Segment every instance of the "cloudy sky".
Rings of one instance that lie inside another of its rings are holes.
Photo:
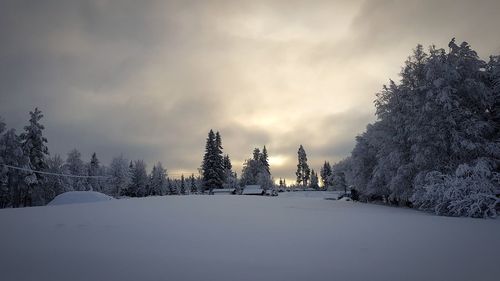
[[[145,159],[150,169],[155,161],[162,161],[171,174],[195,172],[201,161],[207,132],[212,128],[221,132],[225,152],[230,155],[238,173],[244,159],[250,157],[253,148],[268,145],[273,175],[293,180],[298,146],[303,143],[313,168],[318,169],[324,160],[335,162],[347,156],[354,145],[354,137],[363,131],[367,123],[375,120],[373,104],[375,94],[389,78],[398,79],[398,73],[405,59],[417,43],[445,47],[452,37],[469,42],[482,58],[500,53],[500,1],[445,0],[401,1],[380,0],[364,1],[152,1],[117,0],[73,1],[5,0],[0,2],[0,115],[9,126],[21,130],[28,118],[28,112],[37,106],[43,111],[50,153],[64,155],[73,148],[79,149],[86,160],[94,150],[105,164],[122,152],[128,159]]]

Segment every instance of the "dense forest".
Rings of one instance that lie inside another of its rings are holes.
[[[488,61],[482,61],[466,41],[458,45],[452,38],[448,51],[431,45],[427,53],[422,46],[418,45],[401,70],[399,82],[390,81],[377,95],[375,102],[377,121],[367,126],[366,131],[356,138],[356,144],[350,156],[332,167],[336,175],[341,175],[347,185],[359,192],[361,200],[384,202],[389,204],[409,206],[441,215],[481,217],[496,216],[495,208],[499,208],[500,175],[500,56],[491,56]]]

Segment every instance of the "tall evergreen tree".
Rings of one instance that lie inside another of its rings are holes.
[[[0,188],[0,207],[4,208],[7,207],[18,207],[25,206],[25,197],[28,192],[29,185],[37,181],[35,174],[31,172],[10,169],[2,166],[2,180]],[[15,129],[9,129],[0,139],[0,153],[3,164],[29,169],[30,167],[30,160],[23,149],[21,139],[15,132]]]
[[[319,189],[319,181],[317,173],[316,173],[313,168],[311,171],[310,188],[317,190]]]
[[[184,176],[182,173],[180,183],[180,193],[184,195],[185,193],[186,195],[186,191],[185,182]]]
[[[167,188],[167,173],[166,169],[164,169],[161,162],[158,162],[153,168],[151,174],[149,185],[149,190],[148,195],[162,195],[166,193],[165,191]]]
[[[130,184],[130,175],[129,164],[127,160],[121,155],[118,157],[114,157],[110,165],[109,172],[109,185],[107,191],[107,193],[111,195],[116,197],[121,196],[126,189],[127,189]]]
[[[141,197],[147,195],[147,187],[149,179],[146,170],[146,165],[143,160],[138,160],[133,163],[131,172],[130,177],[130,184],[128,188],[124,192],[125,195],[133,197]]]
[[[91,157],[91,158],[90,162],[88,166],[88,170],[87,174],[92,177],[96,177],[103,176],[102,171],[102,167],[101,169],[100,163],[95,152],[94,152]],[[101,192],[103,188],[103,180],[99,178],[88,178],[87,180],[87,184],[91,190]]]
[[[224,182],[224,173],[223,164],[222,145],[221,138],[219,133],[215,134],[211,129],[207,138],[205,149],[205,154],[203,159],[202,168],[201,166],[203,181],[203,191],[209,190],[211,194],[213,189],[222,187]]]
[[[302,145],[301,144],[298,150],[298,161],[296,174],[297,178],[297,184],[302,184],[304,188],[307,187],[309,181],[310,175],[310,169],[307,162],[307,156],[305,151]]]
[[[329,162],[325,161],[323,166],[320,171],[321,180],[323,184],[323,188],[326,189],[327,189],[332,186],[332,182],[331,184],[332,178],[332,170],[331,166]]]
[[[265,170],[269,175],[270,173],[270,167],[268,157],[267,149],[265,145],[263,146],[262,152],[259,156],[259,158]]]
[[[47,145],[46,147],[47,140],[43,135],[44,126],[39,122],[43,117],[42,112],[36,107],[35,110],[30,112],[29,125],[24,127],[24,131],[21,135],[23,151],[28,156],[30,163],[30,168],[39,171],[44,171],[47,167],[46,162],[45,161],[49,154]],[[26,206],[31,206],[36,192],[41,192],[41,190],[34,190],[43,188],[44,176],[37,172],[33,181],[28,184],[28,188],[24,195],[23,204]]]
[[[76,149],[74,149],[69,152],[67,156],[66,163],[64,166],[65,172],[70,174],[79,176],[86,175],[84,162],[81,159],[81,153]],[[71,185],[73,190],[78,191],[83,191],[87,190],[87,183],[88,181],[84,178],[70,178]]]
[[[193,173],[190,177],[190,193],[195,194],[198,190],[196,183],[196,180],[194,175]]]

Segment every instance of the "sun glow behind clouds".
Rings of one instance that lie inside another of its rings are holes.
[[[269,156],[269,163],[271,167],[279,167],[284,165],[288,163],[289,161],[289,156],[281,155],[276,155],[272,156]]]

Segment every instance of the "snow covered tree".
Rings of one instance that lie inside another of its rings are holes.
[[[73,149],[68,153],[65,166],[64,167],[66,172],[72,175],[82,176],[87,174],[86,169],[84,163],[81,159],[81,154],[77,149]],[[78,191],[83,191],[88,190],[87,183],[87,179],[83,178],[78,178],[70,178],[70,183],[73,190]]]
[[[46,178],[44,191],[45,203],[49,202],[56,196],[60,194],[68,191],[72,191],[72,179],[68,177],[60,176],[47,176]],[[61,157],[57,154],[52,157],[47,158],[46,163],[47,163],[47,167],[46,171],[51,173],[58,174],[66,174],[68,173],[65,167],[65,163]]]
[[[198,187],[196,183],[196,180],[194,174],[192,174],[189,179],[190,185],[190,193],[194,194],[198,192]]]
[[[146,170],[146,165],[143,160],[137,160],[133,163],[130,175],[130,183],[127,189],[123,191],[124,194],[131,197],[141,197],[147,195],[147,187],[149,180]],[[130,164],[129,169],[130,171]]]
[[[113,158],[109,168],[108,174],[109,176],[107,192],[109,194],[116,197],[121,196],[123,191],[126,190],[130,183],[130,176],[129,165],[128,160],[123,157],[121,154],[120,156]]]
[[[12,169],[4,166],[0,168],[2,171],[2,176],[0,184],[0,208],[11,207],[17,207],[26,206],[26,197],[29,191],[28,190],[30,184],[37,181],[36,177],[33,172]],[[15,129],[9,129],[0,139],[0,152],[2,163],[9,166],[18,167],[26,169],[30,169],[30,160],[23,149],[21,139],[15,132]]]
[[[250,185],[261,185],[261,187],[265,189],[269,187],[270,188],[274,186],[270,172],[270,167],[269,167],[267,150],[264,145],[262,153],[259,148],[254,148],[252,158],[245,160],[241,176],[240,184],[241,186]]]
[[[494,171],[496,163],[484,158],[479,160],[472,166],[465,164],[459,165],[453,175],[444,174],[438,171],[429,172],[417,178],[417,190],[414,195],[413,202],[415,206],[423,210],[428,210],[440,215],[454,216],[483,217],[497,217],[496,207],[500,205],[500,198],[495,196],[500,182],[500,174]]]
[[[42,113],[37,107],[35,110],[30,112],[30,116],[29,125],[24,127],[24,131],[20,136],[24,153],[29,158],[30,168],[37,171],[44,171],[47,167],[45,161],[49,154],[47,145],[46,147],[47,140],[43,135],[44,126],[39,122],[43,117]],[[34,197],[36,193],[40,192],[43,187],[44,177],[42,174],[36,172],[34,180],[29,182],[27,191],[24,195],[23,204],[30,207],[33,203]],[[39,189],[41,190],[34,190]]]
[[[298,161],[296,174],[297,178],[297,183],[298,185],[302,184],[304,188],[306,188],[308,184],[310,176],[310,169],[307,162],[307,156],[305,151],[302,145],[300,145],[298,152]]]
[[[261,161],[263,166],[265,170],[268,174],[272,174],[270,172],[270,167],[268,157],[267,149],[265,145],[263,146],[262,152],[259,156],[260,161]]]
[[[225,155],[223,161],[223,165],[225,170],[232,170],[232,166],[231,161],[229,155]]]
[[[498,58],[491,57],[489,63],[483,62],[465,41],[459,45],[452,39],[448,45],[449,51],[432,46],[427,54],[419,44],[403,67],[399,83],[392,81],[378,93],[375,103],[378,120],[373,124],[368,126],[366,132],[357,138],[357,143],[349,160],[349,168],[345,171],[346,179],[360,194],[360,200],[381,200],[400,205],[415,205],[421,209],[438,208],[437,213],[444,214],[448,213],[464,215],[470,214],[451,211],[451,205],[439,203],[444,194],[462,186],[473,178],[487,186],[495,182],[494,176],[482,177],[464,177],[461,171],[475,169],[479,162],[498,163],[500,158],[498,114],[499,101],[498,86]],[[492,165],[491,174],[498,171],[498,164]],[[473,204],[471,200],[463,200],[469,207]],[[472,196],[473,192],[462,193]]]
[[[97,157],[96,153],[93,153],[89,164],[87,174],[92,177],[100,177],[104,176],[103,169],[100,165],[100,163]],[[90,190],[101,192],[103,188],[104,183],[102,178],[88,178],[87,181],[87,186],[88,186]]]
[[[186,193],[186,189],[184,176],[182,173],[180,181],[180,194],[185,195]]]
[[[211,194],[213,189],[218,188],[222,188],[224,181],[224,175],[223,158],[222,149],[221,138],[219,133],[214,134],[213,130],[210,130],[207,139],[205,149],[205,153],[201,169],[202,170],[203,186],[204,191],[208,189]]]
[[[320,174],[321,180],[323,184],[323,189],[327,190],[328,188],[332,186],[332,171],[331,166],[329,162],[325,161],[320,171]]]
[[[311,171],[310,188],[317,190],[319,189],[319,181],[317,173],[316,173],[313,168]]]
[[[167,183],[167,173],[166,169],[164,169],[161,162],[158,162],[153,168],[150,178],[150,181],[149,186],[150,190],[148,195],[162,195],[166,193]]]

